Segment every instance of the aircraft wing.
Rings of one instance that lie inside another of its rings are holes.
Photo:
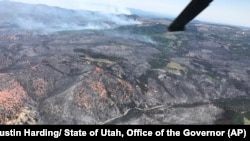
[[[181,31],[185,30],[185,26],[200,13],[209,6],[209,4],[214,0],[192,0],[188,5],[176,19],[171,24],[168,29],[170,31]]]

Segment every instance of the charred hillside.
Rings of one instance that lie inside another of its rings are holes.
[[[145,18],[137,16],[113,15],[108,18],[101,17],[97,20],[99,25],[116,25],[101,29],[83,28],[78,29],[52,28],[49,23],[48,29],[58,29],[43,34],[47,26],[40,29],[23,28],[13,19],[1,24],[0,29],[0,124],[7,124],[214,124],[219,123],[230,124],[234,123],[241,124],[249,124],[250,69],[250,44],[248,40],[250,36],[250,30],[233,27],[201,23],[197,24],[191,24],[188,31],[176,33],[168,33],[166,29],[170,21],[162,18],[157,19]],[[105,21],[111,21],[114,16],[125,21],[130,24],[111,23]],[[79,22],[81,27],[86,27],[88,20]],[[57,8],[45,7],[57,11]],[[65,17],[61,17],[61,23]],[[85,19],[76,18],[80,21]],[[91,13],[99,15],[101,13]]]

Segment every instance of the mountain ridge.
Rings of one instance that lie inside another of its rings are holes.
[[[140,24],[135,20],[129,18],[125,15],[103,14],[104,13],[82,10],[76,10],[66,9],[58,7],[50,6],[39,4],[39,5],[14,2],[9,2],[2,1],[0,7],[0,13],[1,21],[2,25],[11,24],[17,25],[21,28],[29,30],[46,30],[46,28],[49,30],[72,30],[77,29],[75,30],[84,29],[104,29],[113,28],[121,25]],[[14,13],[12,9],[16,9]]]

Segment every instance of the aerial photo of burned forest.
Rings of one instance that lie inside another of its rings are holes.
[[[134,9],[130,15],[122,14],[117,15],[83,10],[72,10],[43,5],[36,5],[5,1],[0,1],[0,111],[0,124],[30,125],[43,124],[157,124],[250,124],[250,29],[224,25],[219,25],[196,21],[189,24],[185,32],[167,32],[167,26],[172,22],[171,18],[144,16]],[[10,5],[15,8],[15,13],[7,7]]]

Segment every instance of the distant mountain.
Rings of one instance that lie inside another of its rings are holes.
[[[167,18],[172,19],[175,17],[172,15],[168,14],[164,14],[153,12],[146,11],[138,9],[131,8],[129,9],[131,13],[132,14],[144,17],[151,18]]]
[[[118,15],[96,12],[80,10],[72,10],[55,7],[44,5],[39,4],[39,5],[28,4],[16,2],[4,1],[0,1],[0,26],[11,25],[15,25],[18,27],[31,30],[66,30],[71,29],[69,30],[76,29],[103,29],[112,28],[121,25],[127,25],[139,23],[129,18],[124,15]]]

